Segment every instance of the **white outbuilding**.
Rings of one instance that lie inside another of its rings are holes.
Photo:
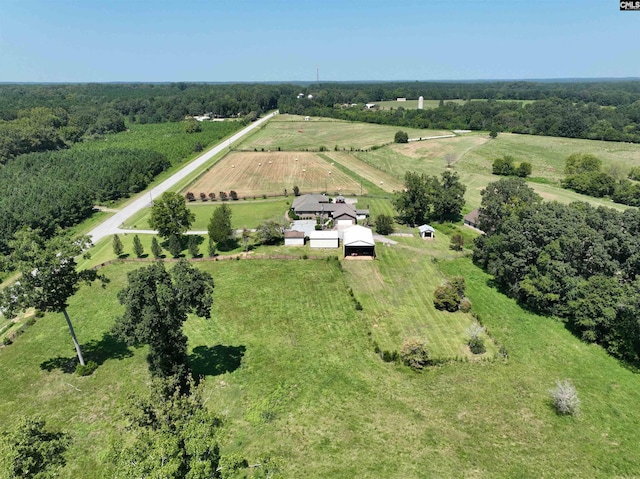
[[[375,243],[373,237],[372,231],[368,228],[359,225],[355,225],[344,230],[343,242],[345,258],[364,257],[375,258]]]
[[[338,231],[314,231],[309,233],[309,248],[339,248],[339,236]]]
[[[418,227],[419,231],[420,237],[424,239],[435,239],[435,229],[429,225],[422,225]]]
[[[304,246],[305,242],[305,236],[304,232],[292,230],[293,231],[286,231],[284,234],[284,238],[285,246]]]

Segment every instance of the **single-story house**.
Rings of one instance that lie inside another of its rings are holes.
[[[368,209],[356,209],[357,220],[364,220],[370,217],[370,213]]]
[[[309,248],[339,248],[339,236],[338,231],[333,231],[314,231],[309,234]]]
[[[473,228],[478,229],[478,225],[479,211],[478,209],[474,209],[474,210],[464,216],[464,223],[465,225]]]
[[[284,234],[284,242],[285,246],[304,246],[305,242],[305,232],[299,231],[291,230],[293,231],[286,231]]]
[[[340,203],[335,205],[336,207],[334,211],[332,212],[332,216],[336,225],[342,225],[357,224],[357,217],[356,210],[352,206],[345,203]]]
[[[420,237],[424,239],[435,239],[435,229],[429,225],[422,225],[418,227],[419,231]]]
[[[295,213],[300,216],[327,214],[333,211],[335,207],[334,203],[330,203],[329,197],[325,195],[313,194],[297,196],[293,201],[292,206]]]
[[[375,257],[375,244],[371,230],[362,226],[355,225],[343,231],[344,258],[355,257],[361,257],[363,256],[373,258]]]

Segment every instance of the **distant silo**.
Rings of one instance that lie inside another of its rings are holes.
[[[424,105],[424,100],[423,96],[420,96],[418,100],[418,109],[423,109]]]

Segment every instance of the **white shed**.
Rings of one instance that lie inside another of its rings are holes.
[[[304,232],[292,230],[293,231],[286,231],[284,234],[284,238],[285,246],[304,246],[305,242],[305,236]]]
[[[419,231],[420,237],[424,239],[435,239],[435,229],[429,225],[422,225],[418,227]]]
[[[309,234],[309,244],[310,248],[339,248],[339,238],[338,231],[314,231]]]

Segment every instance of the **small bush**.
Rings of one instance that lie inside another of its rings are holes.
[[[8,346],[12,344],[13,342],[11,338],[7,336],[5,336],[2,340],[2,342],[4,346]]]
[[[464,238],[459,234],[454,234],[451,238],[449,247],[451,250],[458,251],[462,251],[464,247]]]
[[[465,298],[462,298],[458,306],[459,310],[462,312],[466,313],[470,312],[472,307],[472,303],[468,298],[464,297]]]
[[[484,341],[479,337],[474,337],[476,338],[471,338],[468,343],[470,349],[473,354],[482,354],[486,352],[486,348],[484,344]]]
[[[362,305],[361,304],[358,300],[354,300],[355,304],[355,309],[358,311],[362,311],[363,309]]]
[[[88,376],[90,375],[97,369],[98,365],[95,361],[89,361],[84,365],[78,364],[76,367],[76,373],[80,376]]]
[[[400,356],[404,364],[415,370],[421,370],[430,363],[429,353],[425,343],[411,339],[406,339],[403,343],[400,353]]]
[[[36,308],[34,316],[37,318],[41,318],[44,317],[45,313],[42,311]]]
[[[556,381],[556,387],[550,390],[550,393],[553,405],[557,413],[563,415],[570,415],[572,416],[578,413],[580,402],[575,388],[569,380],[559,381]]]
[[[381,354],[381,357],[384,362],[394,362],[398,360],[399,359],[399,355],[397,351],[388,351],[384,350]]]
[[[456,289],[450,284],[446,284],[437,287],[434,292],[434,305],[437,309],[452,312],[457,311],[459,307],[460,297]]]
[[[36,322],[36,321],[35,317],[31,317],[29,318],[28,318],[25,324],[28,326],[31,326],[35,324]]]

